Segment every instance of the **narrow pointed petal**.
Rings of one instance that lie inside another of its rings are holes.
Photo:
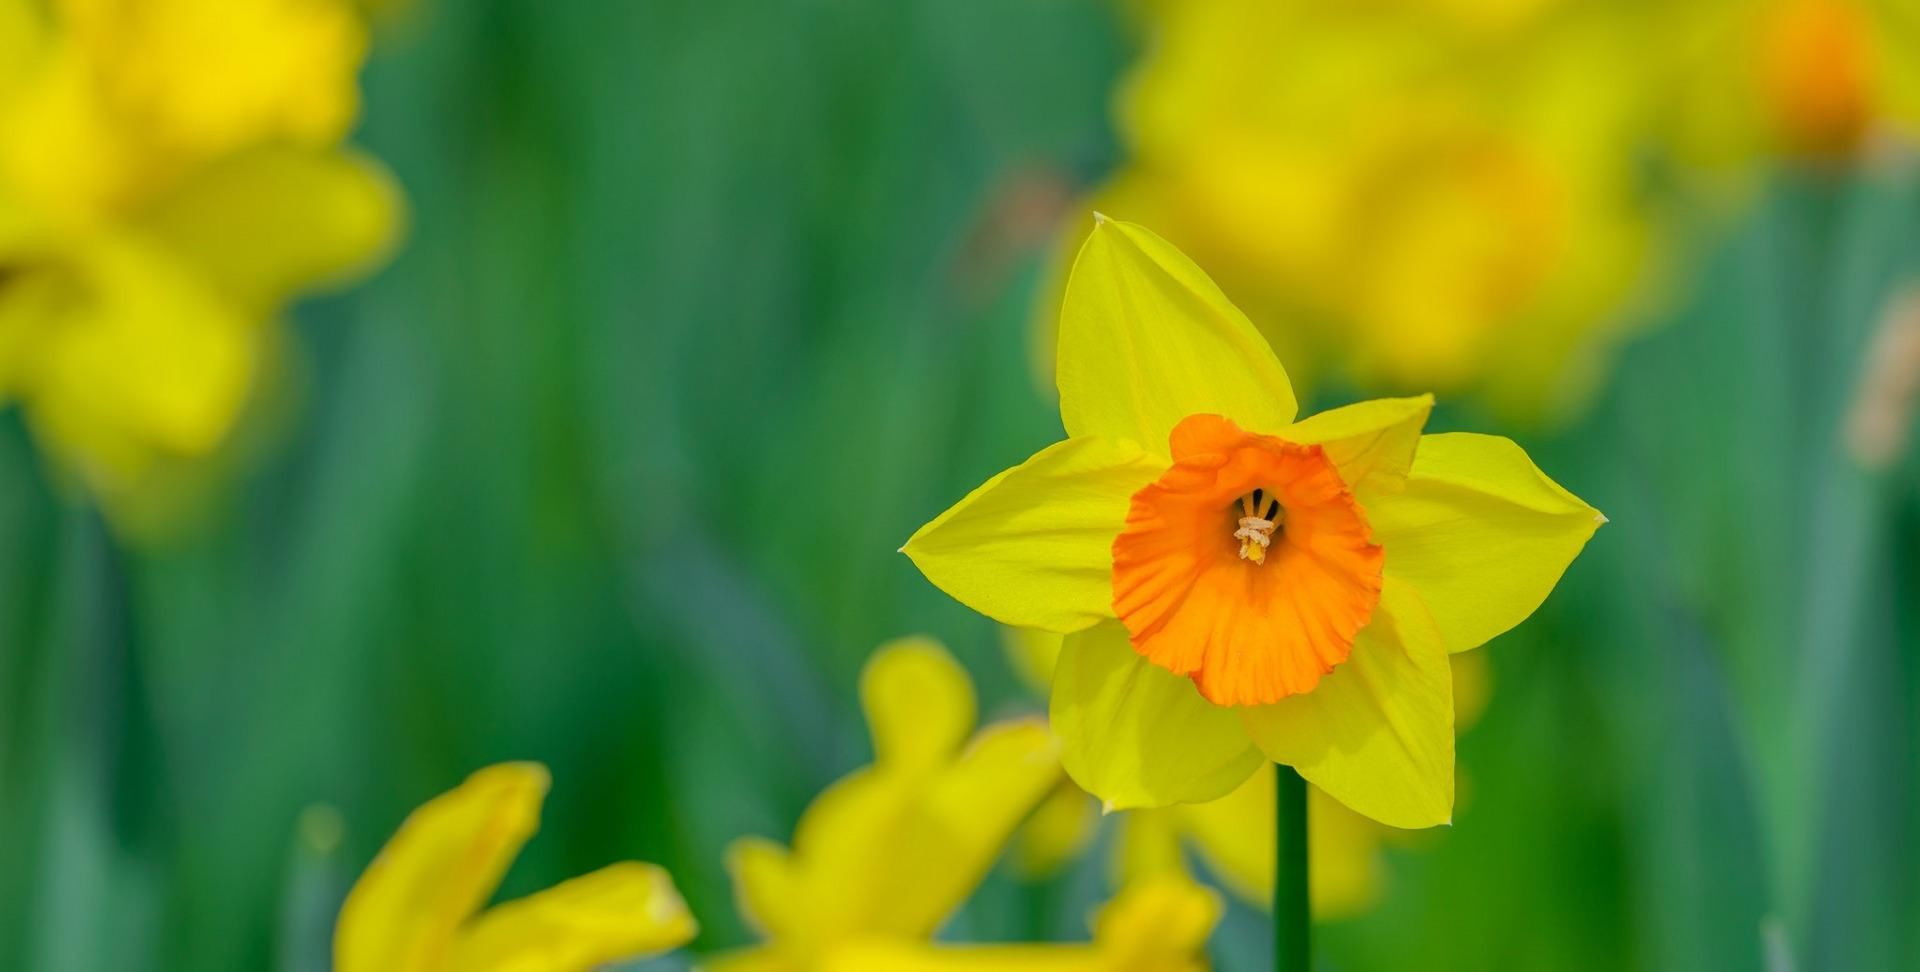
[[[1181,874],[1165,874],[1133,883],[1103,907],[1094,920],[1095,944],[1117,969],[1166,969],[1205,968],[1204,964],[1193,962],[1221,917],[1225,905],[1214,892]]]
[[[1430,394],[1409,398],[1370,400],[1321,412],[1301,421],[1278,433],[1280,438],[1299,443],[1320,445],[1350,489],[1364,498],[1374,492],[1401,490],[1414,462],[1422,431],[1434,404]]]
[[[927,938],[975,889],[1002,853],[1013,832],[1061,778],[1055,744],[1042,721],[1032,719],[992,725],[981,731],[954,764],[930,772],[879,765],[840,780],[817,798],[799,822],[787,873],[795,878],[790,903],[774,911],[764,900],[780,884],[780,869],[763,866],[752,900],[757,915],[771,930],[787,924],[787,940],[837,941],[865,934]]]
[[[1181,419],[1198,412],[1224,415],[1255,432],[1274,434],[1292,422],[1297,406],[1290,382],[1269,344],[1202,270],[1170,244],[1138,225],[1099,218],[1073,265],[1061,312],[1057,373],[1062,419],[1070,436],[1093,435],[1129,439],[1164,456],[1170,432]]]
[[[929,935],[974,892],[1012,839],[1015,831],[1063,780],[1058,742],[1043,721],[1035,717],[991,724],[980,731],[956,764],[931,783],[925,798],[926,831],[920,842],[931,849],[925,871],[903,873],[902,884],[922,887],[936,893],[916,926],[922,935]]]
[[[1275,704],[1242,710],[1247,731],[1271,760],[1296,767],[1301,775],[1353,810],[1390,826],[1421,829],[1451,821],[1454,792],[1454,734],[1449,664],[1438,630],[1416,591],[1389,578],[1372,622],[1361,631],[1349,660],[1326,677],[1312,693],[1289,697]]]
[[[1449,651],[1474,649],[1522,621],[1542,603],[1605,517],[1543,474],[1515,443],[1499,437],[1465,433],[1423,436],[1406,491],[1368,508],[1376,538],[1386,550],[1386,573],[1418,589],[1433,615]]]
[[[992,479],[915,533],[902,549],[929,580],[965,605],[1000,622],[1064,633],[1084,628],[1112,615],[1112,544],[1125,522],[1132,495],[1158,475],[1164,465],[1133,445],[1097,438],[1076,438],[1057,443]]]
[[[976,700],[970,679],[943,647],[928,638],[904,638],[882,646],[863,669],[860,689],[878,763],[930,767],[952,758],[977,723]]]
[[[804,924],[807,899],[801,877],[787,848],[764,838],[746,837],[735,841],[727,847],[726,866],[733,885],[736,909],[748,926],[765,938],[779,938],[796,933]]]
[[[547,771],[535,763],[500,764],[476,772],[459,787],[421,806],[408,817],[351,890],[334,931],[337,972],[426,972],[440,968],[452,948],[455,932],[493,893],[509,864],[537,827],[539,808],[549,784]]]
[[[680,947],[695,935],[698,927],[668,874],[656,865],[625,861],[491,909],[460,931],[450,969],[456,972],[584,972],[611,963],[641,958]]]
[[[1191,680],[1158,667],[1134,651],[1124,627],[1114,621],[1068,637],[1060,657],[1051,700],[1051,721],[1062,747],[1062,761],[1074,780],[1113,809],[1147,808],[1214,799],[1229,793],[1260,766],[1261,753],[1248,739],[1235,710],[1205,701]]]
[[[257,311],[268,309],[303,289],[352,279],[383,260],[401,231],[403,202],[391,175],[375,161],[352,153],[276,146],[240,153],[207,168],[161,200],[143,218],[143,227],[189,260],[210,279]]]

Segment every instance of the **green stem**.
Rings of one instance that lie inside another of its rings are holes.
[[[1276,845],[1277,856],[1273,900],[1275,935],[1275,967],[1278,972],[1309,972],[1311,965],[1311,922],[1308,879],[1308,835],[1306,783],[1293,768],[1280,764],[1276,769],[1277,786]]]

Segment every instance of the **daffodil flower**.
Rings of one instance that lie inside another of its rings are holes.
[[[1040,719],[1024,719],[993,724],[972,737],[977,704],[966,672],[937,644],[925,639],[906,639],[883,647],[867,665],[861,680],[861,696],[873,737],[875,763],[835,783],[818,797],[799,821],[791,849],[758,837],[737,841],[728,854],[740,909],[766,943],[714,959],[708,967],[728,971],[845,969],[853,954],[876,948],[889,955],[924,947],[947,916],[964,902],[1000,855],[1013,831],[1054,786],[1061,773],[1054,742]]]
[[[1425,827],[1450,821],[1453,801],[1453,716],[1448,654],[1476,647],[1530,615],[1604,518],[1542,474],[1513,442],[1481,435],[1423,435],[1430,397],[1369,401],[1298,420],[1287,375],[1269,346],[1201,270],[1169,244],[1141,227],[1100,218],[1074,265],[1061,314],[1057,378],[1067,438],[997,476],[918,531],[903,548],[927,577],[958,600],[1004,623],[1068,633],[1053,683],[1050,711],[1068,773],[1115,809],[1211,800],[1231,792],[1267,759],[1286,764],[1350,808],[1394,827]]]
[[[523,898],[482,910],[521,847],[537,828],[540,806],[550,782],[546,770],[537,764],[517,763],[491,766],[413,811],[358,881],[345,902],[335,930],[334,961],[336,972],[583,972],[601,965],[667,951],[690,940],[698,928],[666,872],[654,865],[632,862],[615,864]]]
[[[180,486],[228,441],[246,408],[270,379],[277,342],[271,324],[286,303],[301,293],[351,277],[385,256],[398,229],[399,193],[378,163],[339,146],[359,108],[356,76],[367,48],[366,29],[350,0],[0,0],[0,404],[19,403],[42,445],[126,527],[159,526]]]

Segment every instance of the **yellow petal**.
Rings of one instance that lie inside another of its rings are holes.
[[[1112,542],[1123,527],[1132,495],[1159,475],[1163,465],[1131,445],[1095,438],[1074,438],[1049,446],[1020,465],[998,475],[922,528],[902,548],[931,582],[970,608],[1006,624],[1070,633],[1112,616]]]
[[[170,0],[164,3],[127,3],[120,0],[65,0],[59,4],[63,24],[115,96],[115,105],[140,127],[146,139],[192,158],[213,158],[244,145],[263,141],[334,142],[344,135],[359,108],[356,77],[368,47],[367,26],[349,3],[300,0],[234,3],[229,0]]]
[[[1113,809],[1143,808],[1214,799],[1231,791],[1260,765],[1261,756],[1244,731],[1235,710],[1213,705],[1201,696],[1191,680],[1155,666],[1132,650],[1126,630],[1116,621],[1068,636],[1061,654],[1051,700],[1051,720],[1062,747],[1062,760],[1074,780]]]
[[[804,925],[807,900],[803,880],[786,848],[774,842],[760,838],[748,837],[733,842],[727,849],[726,865],[733,884],[737,910],[747,924],[764,938],[776,938],[795,933]]]
[[[1185,852],[1181,842],[1184,835],[1184,825],[1179,813],[1183,807],[1170,807],[1127,811],[1120,814],[1113,847],[1113,883],[1120,886],[1167,874],[1189,875]]]
[[[875,767],[836,782],[809,807],[796,831],[792,864],[797,898],[784,914],[769,914],[754,892],[755,910],[771,929],[787,922],[785,936],[811,942],[842,941],[865,934],[925,939],[968,897],[997,860],[1018,825],[1048,793],[1061,775],[1053,738],[1036,719],[988,726],[953,764],[932,772]],[[762,877],[762,888],[771,889],[776,882]]]
[[[490,897],[518,850],[537,828],[539,809],[549,783],[547,771],[535,763],[501,764],[478,771],[457,788],[426,803],[412,813],[362,875],[346,899],[336,927],[334,947],[336,972],[432,972],[449,957],[456,929]]]
[[[926,638],[905,638],[882,646],[866,665],[861,678],[860,689],[878,763],[897,763],[928,767],[948,759],[957,752],[976,723],[976,700],[968,675],[938,643]]]
[[[1323,679],[1313,691],[1271,705],[1242,709],[1247,730],[1270,759],[1296,767],[1302,776],[1357,812],[1394,827],[1419,828],[1451,822],[1454,789],[1454,736],[1449,664],[1439,633],[1417,592],[1388,576],[1374,617],[1358,636],[1351,657]]]
[[[0,322],[32,352],[6,379],[28,403],[35,431],[101,492],[115,492],[135,484],[160,457],[201,458],[214,451],[232,430],[248,397],[263,350],[260,322],[243,314],[165,251],[130,239],[104,238],[71,253],[72,273],[28,272],[10,290],[9,305],[28,300],[39,321]]]
[[[954,766],[931,783],[926,797],[927,831],[918,838],[939,847],[934,863],[941,873],[909,876],[904,879],[944,890],[945,906],[926,909],[924,928],[929,933],[974,890],[1008,845],[1015,831],[1053,791],[1063,778],[1058,745],[1045,724],[1036,718],[1003,722],[983,729]]]
[[[234,296],[265,312],[302,290],[349,279],[385,257],[398,233],[402,199],[390,175],[373,160],[350,152],[309,150],[275,145],[243,153],[206,167],[151,207],[140,223]]]
[[[1386,550],[1386,574],[1417,588],[1436,621],[1449,651],[1472,649],[1523,621],[1541,604],[1605,517],[1540,472],[1517,445],[1501,437],[1467,434],[1425,435],[1405,492],[1367,507],[1375,538]]]
[[[494,907],[460,931],[454,950],[453,972],[584,972],[607,963],[640,958],[682,946],[696,934],[697,926],[668,874],[657,866],[635,862],[618,863],[526,897]]]
[[[1062,306],[1057,369],[1062,419],[1070,436],[1095,435],[1132,440],[1162,456],[1168,452],[1168,434],[1181,419],[1196,413],[1220,414],[1257,433],[1275,434],[1292,422],[1297,407],[1289,379],[1267,341],[1204,273],[1172,245],[1138,225],[1099,218],[1074,264]]]
[[[1167,874],[1131,884],[1103,908],[1093,921],[1096,944],[1111,969],[1147,971],[1205,968],[1204,962],[1195,961],[1221,915],[1224,907],[1217,895],[1183,875]]]
[[[1434,403],[1430,395],[1409,398],[1371,400],[1318,413],[1279,433],[1281,438],[1300,443],[1321,445],[1348,487],[1365,498],[1369,493],[1401,489],[1415,458],[1422,431]]]

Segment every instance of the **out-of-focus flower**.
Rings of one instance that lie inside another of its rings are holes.
[[[1066,439],[994,478],[918,531],[903,548],[927,577],[954,597],[1003,623],[1069,633],[1053,681],[1051,712],[1069,774],[1116,809],[1208,801],[1232,792],[1267,759],[1285,763],[1355,811],[1394,826],[1424,828],[1450,820],[1453,800],[1453,711],[1447,655],[1477,646],[1521,621],[1542,601],[1603,518],[1541,473],[1511,441],[1483,435],[1422,435],[1430,398],[1369,401],[1296,421],[1292,386],[1269,346],[1201,271],[1169,244],[1138,226],[1101,219],[1077,259],[1062,308],[1058,377]]]
[[[1209,967],[1201,951],[1222,910],[1217,896],[1180,874],[1151,875],[1129,885],[1097,913],[1093,921],[1094,941],[1083,944],[955,945],[911,946],[896,942],[871,942],[853,946],[822,966],[825,972],[1121,972],[1202,972]]]
[[[1781,156],[1841,163],[1858,157],[1871,142],[1882,137],[1912,142],[1920,136],[1920,16],[1907,0],[1707,0],[1670,9],[1664,4],[1646,10],[1646,18],[1657,18],[1667,40],[1659,47],[1673,58],[1661,79],[1676,121],[1669,131],[1681,161],[1701,165],[1710,173],[1740,175],[1758,161]]]
[[[698,928],[666,872],[656,866],[632,862],[615,864],[517,900],[482,910],[524,842],[537,830],[539,809],[549,784],[547,770],[536,764],[500,764],[477,772],[457,788],[426,803],[412,813],[357,882],[343,906],[334,936],[335,968],[340,972],[579,972],[672,949],[692,939]]]
[[[1148,4],[1140,19],[1145,51],[1117,104],[1128,159],[1095,197],[1096,208],[1154,226],[1210,268],[1308,382],[1333,373],[1387,391],[1474,392],[1517,417],[1535,418],[1576,405],[1596,382],[1600,353],[1627,328],[1648,289],[1657,233],[1634,140],[1647,132],[1651,93],[1624,61],[1639,44],[1628,21],[1600,4],[1538,0],[1329,4],[1298,0],[1223,0],[1206,4]]]
[[[976,722],[976,702],[968,676],[939,645],[925,639],[907,639],[883,647],[868,664],[861,681],[861,696],[873,738],[876,761],[824,790],[801,818],[790,849],[762,838],[744,838],[731,848],[729,861],[740,909],[766,940],[764,944],[713,960],[712,969],[806,972],[817,969],[900,967],[851,964],[854,954],[895,954],[922,946],[983,879],[1017,827],[1062,778],[1055,743],[1041,720],[1027,719],[993,724],[968,740]]]
[[[357,111],[356,74],[366,52],[365,30],[346,0],[96,0],[0,0],[0,402],[19,402],[45,448],[125,522],[161,515],[141,504],[157,480],[207,458],[227,440],[269,362],[275,342],[271,322],[288,300],[314,287],[347,279],[382,257],[396,232],[398,195],[380,166],[339,146]]]

